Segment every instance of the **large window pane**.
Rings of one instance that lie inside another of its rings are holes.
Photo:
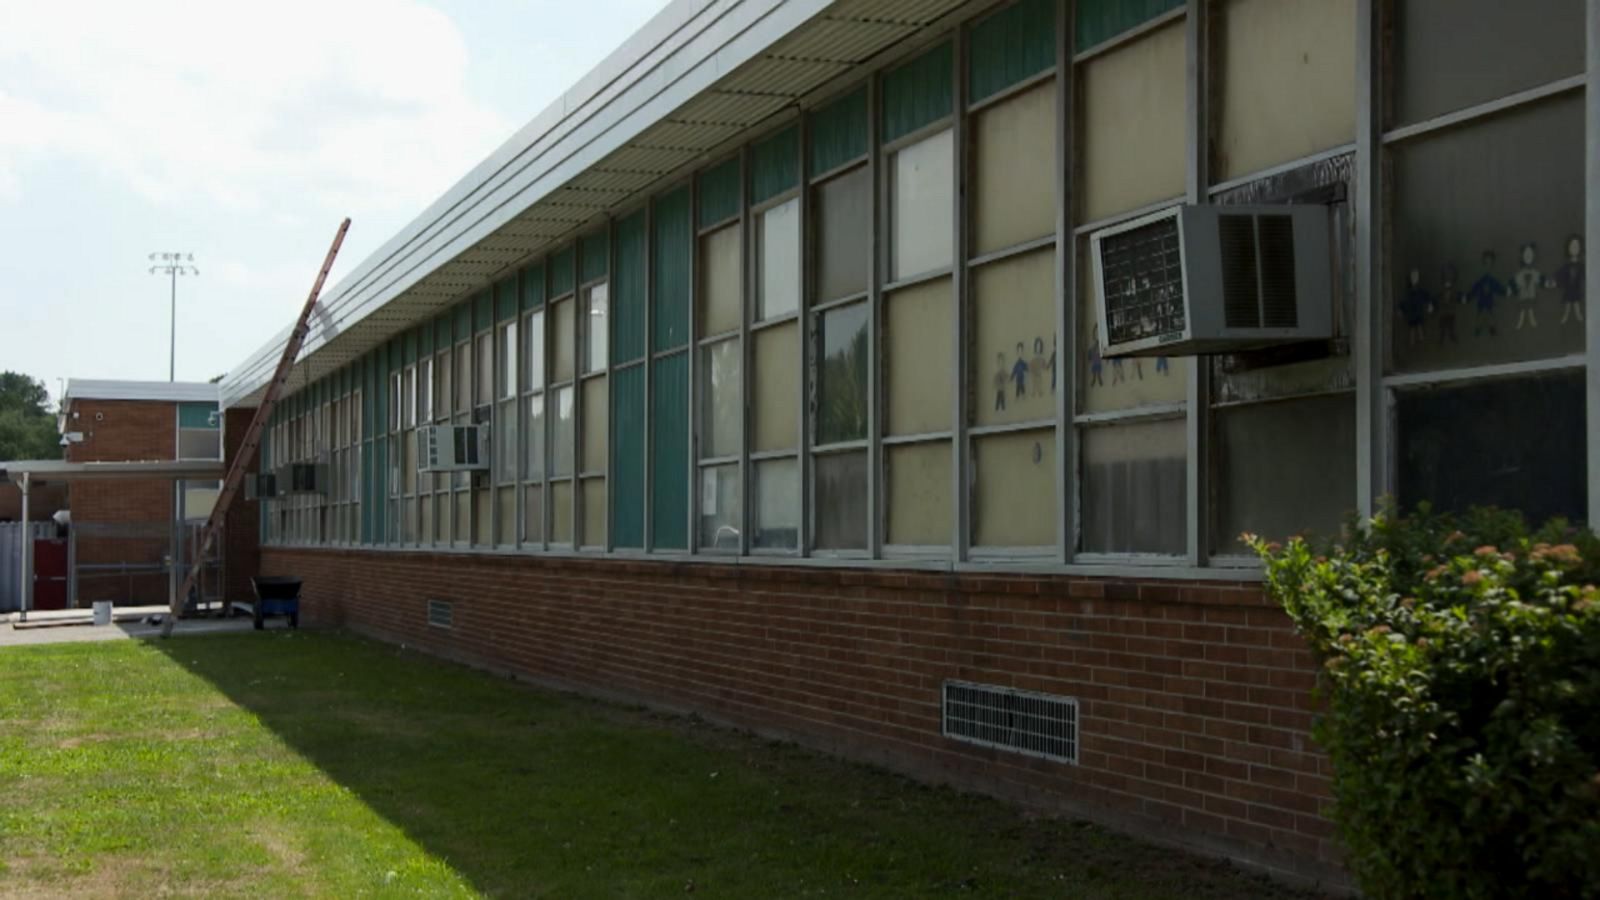
[[[1096,220],[1183,195],[1186,187],[1186,63],[1185,24],[1178,21],[1091,60],[1081,67],[1083,107],[1079,133],[1082,175],[1079,182],[1085,220]]]
[[[495,493],[497,500],[497,524],[496,543],[500,545],[511,545],[515,543],[517,536],[518,513],[517,508],[517,489],[514,485],[498,488]]]
[[[433,412],[435,417],[447,417],[451,414],[452,388],[453,387],[451,354],[448,350],[436,356],[436,368],[437,376],[434,383],[434,395]],[[353,418],[352,427],[354,437],[359,440],[359,414]],[[360,405],[359,396],[353,400],[354,409],[359,410]]]
[[[950,266],[953,258],[953,134],[946,130],[895,152],[892,162],[892,243],[891,278],[895,280]]]
[[[519,448],[519,434],[517,410],[517,401],[508,400],[501,403],[498,408],[497,419],[494,425],[495,438],[494,443],[494,469],[496,482],[510,482],[517,478],[517,463]]]
[[[1090,428],[1082,431],[1082,505],[1080,547],[1084,552],[1182,555],[1186,553],[1186,423],[1181,420]]]
[[[701,238],[701,286],[699,311],[701,335],[709,336],[738,330],[742,319],[740,251],[740,227],[734,223]]]
[[[571,385],[555,390],[555,401],[556,409],[550,437],[551,475],[564,476],[572,474],[575,448],[574,443],[574,389]]]
[[[734,338],[703,348],[700,377],[702,386],[701,401],[702,422],[700,455],[702,459],[736,455],[739,451],[741,440],[741,370],[740,341]]]
[[[939,279],[896,292],[885,298],[886,332],[883,370],[887,385],[887,422],[889,435],[909,435],[948,431],[951,427],[953,402],[951,281]]]
[[[600,548],[606,545],[607,485],[607,480],[603,478],[588,478],[582,480],[583,526],[583,546]]]
[[[765,320],[798,310],[801,284],[800,273],[800,230],[799,199],[795,198],[759,213],[757,218],[758,284],[756,320]]]
[[[751,547],[761,549],[797,549],[798,543],[800,509],[798,461],[792,458],[759,461],[753,464],[752,515],[754,520]]]
[[[1058,354],[1055,305],[1055,250],[1047,249],[985,265],[973,271],[976,335],[972,360],[976,423],[986,425],[1055,418]]]
[[[1193,357],[1106,358],[1096,312],[1096,291],[1087,241],[1083,241],[1079,255],[1077,309],[1080,344],[1077,354],[1078,409],[1083,412],[1092,413],[1131,409],[1142,406],[1182,403],[1187,397],[1189,374],[1193,364]]]
[[[1277,541],[1294,535],[1336,537],[1356,502],[1356,402],[1352,393],[1222,408],[1216,411],[1217,513],[1213,552],[1248,553],[1239,536],[1247,531]]]
[[[973,493],[973,542],[977,546],[1022,548],[1053,545],[1057,537],[1055,435],[1054,428],[979,437],[973,443],[976,478]]]
[[[865,549],[867,541],[868,492],[867,477],[867,454],[863,451],[817,455],[813,459],[815,498],[815,547],[820,550]]]
[[[700,518],[699,541],[702,549],[719,552],[737,552],[740,548],[740,483],[737,465],[723,465],[700,469]]]
[[[493,391],[494,361],[494,340],[491,334],[485,333],[478,336],[475,349],[477,379],[475,389],[475,404],[482,405],[490,403],[495,395]]]
[[[750,410],[753,420],[753,450],[757,452],[793,449],[798,446],[798,422],[799,386],[801,377],[798,323],[792,322],[753,332],[753,358],[754,376],[751,387],[753,396]]]
[[[537,480],[543,476],[545,461],[544,408],[544,394],[529,396],[525,401],[526,417],[526,438],[524,442],[525,453],[523,471],[523,477],[530,480]]]
[[[1583,0],[1397,0],[1395,5],[1395,71],[1394,110],[1398,125],[1418,122],[1581,73],[1585,64],[1585,16]]]
[[[517,392],[517,377],[518,373],[517,360],[518,349],[517,324],[513,321],[501,327],[500,354],[497,360],[497,377],[498,397],[507,398],[515,396]]]
[[[573,489],[571,480],[564,480],[550,483],[551,517],[551,543],[570,546],[573,539]]]
[[[431,357],[420,360],[417,369],[417,381],[415,393],[416,409],[415,418],[416,424],[425,424],[431,421],[433,387],[432,383],[433,361]],[[343,427],[345,416],[335,414],[339,421],[340,445],[346,444],[347,436]]]
[[[871,181],[869,168],[863,166],[814,187],[814,242],[816,258],[816,302],[821,303],[866,291],[868,287],[868,262],[871,243],[869,235],[871,218]]]
[[[470,542],[472,530],[471,509],[471,496],[468,490],[460,489],[453,492],[453,538],[455,542],[462,543]]]
[[[455,352],[455,402],[452,409],[457,414],[472,410],[472,376],[470,343],[464,342],[457,345]]]
[[[951,466],[950,441],[888,446],[885,450],[888,490],[887,543],[897,545],[920,545],[949,546],[952,537]]]
[[[1056,94],[1053,84],[1046,84],[980,111],[974,118],[973,178],[971,205],[974,253],[983,254],[1053,234],[1056,226],[1055,156]]]
[[[1586,519],[1587,493],[1583,375],[1574,373],[1478,383],[1466,386],[1400,393],[1396,405],[1398,464],[1397,485],[1400,504],[1408,511],[1425,500],[1441,511],[1462,512],[1476,505],[1521,510],[1534,524],[1558,515],[1577,521]]]
[[[585,289],[583,293],[584,298],[585,330],[583,364],[582,372],[587,373],[603,371],[607,365],[608,331],[608,284],[600,283]]]
[[[1229,180],[1352,142],[1355,136],[1356,0],[1227,0],[1222,11],[1221,93],[1215,159],[1218,179]]]
[[[529,314],[524,323],[524,349],[522,357],[523,371],[523,389],[528,390],[541,390],[544,386],[544,362],[545,358],[544,331],[544,313],[540,311]]]
[[[868,327],[868,307],[865,302],[826,311],[819,318],[817,345],[821,358],[818,367],[815,432],[817,445],[864,439],[867,435],[868,366],[869,362]]]
[[[583,382],[583,462],[582,471],[588,473],[598,473],[607,471],[608,451],[608,397],[606,377],[595,377]]]
[[[474,546],[491,546],[493,539],[494,510],[492,502],[493,496],[491,489],[484,487],[473,491],[475,516],[473,542]]]
[[[1423,370],[1534,359],[1583,352],[1584,121],[1581,96],[1546,102],[1473,125],[1408,142],[1394,149],[1395,224],[1391,271],[1392,351],[1397,370]]]
[[[542,488],[538,486],[527,486],[524,491],[521,540],[526,543],[537,543],[543,541],[543,519]]]
[[[558,382],[570,380],[574,376],[575,368],[575,319],[574,315],[575,301],[570,298],[551,305],[552,327],[550,355],[552,363],[552,380]]]

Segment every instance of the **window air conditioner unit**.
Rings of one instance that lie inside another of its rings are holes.
[[[327,465],[320,463],[291,463],[279,468],[274,475],[278,497],[303,494],[322,494],[327,492],[328,476]]]
[[[425,472],[444,472],[486,470],[489,464],[489,426],[485,424],[473,425],[439,425],[421,429],[422,452],[419,456],[419,470]]]
[[[1183,205],[1098,231],[1090,236],[1098,315],[1095,343],[1105,356],[1175,356],[1231,353],[1269,345],[1332,338],[1330,212],[1322,205],[1269,206]]]
[[[251,501],[270,500],[278,497],[276,474],[272,472],[264,472],[256,474],[247,475],[244,483],[245,499]]]

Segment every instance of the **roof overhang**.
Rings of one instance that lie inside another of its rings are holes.
[[[759,126],[827,96],[840,80],[895,48],[904,48],[961,7],[992,5],[995,0],[676,0],[344,278],[320,299],[301,356],[285,387],[290,392],[338,370],[400,331],[434,315],[614,212],[629,208],[674,177],[732,147]],[[287,326],[221,381],[223,407],[257,405],[293,327]]]
[[[58,460],[30,460],[22,461],[0,462],[0,480],[21,483],[26,473],[31,484],[96,480],[218,480],[225,476],[225,466],[222,460],[98,462],[69,462]]]
[[[171,402],[220,402],[219,384],[211,383],[105,380],[70,378],[60,401],[63,407],[75,400],[125,400]]]

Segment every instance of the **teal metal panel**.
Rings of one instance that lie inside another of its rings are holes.
[[[615,547],[642,549],[644,544],[645,365],[635,365],[624,369],[614,369],[611,378],[611,417],[610,430],[613,454],[609,495],[612,537]]]
[[[544,266],[539,263],[528,267],[523,270],[521,282],[521,307],[524,312],[542,308],[545,300],[545,289]]]
[[[638,359],[645,355],[646,341],[645,329],[647,293],[647,234],[645,214],[642,210],[616,223],[616,271],[613,278],[611,321],[611,356],[614,365]]]
[[[947,42],[932,49],[886,74],[882,82],[883,112],[883,139],[887,143],[951,114],[953,107],[953,90],[952,77],[953,53],[951,44]]]
[[[651,412],[651,522],[654,547],[658,549],[687,549],[689,497],[688,461],[689,445],[688,354],[683,352],[655,360],[652,381]]]
[[[550,282],[549,289],[550,298],[558,298],[574,290],[574,264],[575,248],[569,247],[551,256],[548,261]]]
[[[834,101],[813,114],[808,131],[809,153],[809,176],[814,176],[829,171],[866,154],[868,139],[867,90],[863,87]]]
[[[691,292],[691,264],[694,242],[690,220],[690,196],[688,188],[684,187],[663,196],[656,201],[652,225],[653,255],[652,327],[651,350],[658,352],[683,346],[689,341],[689,307]]]
[[[433,327],[434,341],[433,348],[435,352],[449,348],[453,342],[452,316],[447,312],[435,318]]]
[[[494,290],[495,302],[495,322],[500,323],[517,317],[519,305],[519,286],[517,276],[514,275],[497,283]]]
[[[609,248],[608,233],[603,230],[598,233],[583,237],[580,241],[581,284],[605,278],[609,271]]]
[[[698,178],[699,203],[697,228],[705,228],[736,216],[739,211],[739,159],[733,158],[702,173]]]
[[[1075,31],[1075,50],[1080,52],[1098,45],[1163,14],[1184,6],[1187,0],[1079,0],[1076,4]]]
[[[473,317],[472,328],[474,333],[491,327],[493,323],[493,293],[491,289],[486,289],[475,297],[472,302]]]
[[[199,402],[185,402],[178,405],[178,424],[179,428],[196,429],[221,429],[221,417],[219,413],[219,405],[215,403]]]
[[[799,179],[799,155],[798,126],[791,126],[753,145],[751,151],[751,202],[757,205],[798,185]]]
[[[376,425],[375,409],[377,397],[374,381],[375,354],[369,353],[362,356],[358,363],[360,380],[363,386],[361,418],[362,434],[368,436],[374,433]]]
[[[415,363],[417,356],[417,336],[415,331],[407,331],[403,337],[403,364],[408,366]]]
[[[970,101],[979,101],[1053,67],[1055,59],[1056,0],[1022,0],[988,17],[973,27],[970,33],[968,87]]]
[[[456,342],[468,339],[473,332],[472,313],[472,300],[466,300],[458,304],[455,309],[455,317],[454,335]]]
[[[417,335],[418,357],[430,356],[434,349],[434,322],[430,320],[421,324],[417,329]]]

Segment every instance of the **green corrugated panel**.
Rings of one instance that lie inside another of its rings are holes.
[[[492,327],[494,321],[493,298],[492,289],[487,289],[472,299],[473,319],[473,333]]]
[[[414,330],[408,330],[403,336],[403,364],[408,366],[414,364],[417,357],[417,336]]]
[[[612,295],[611,326],[611,355],[613,364],[624,363],[645,356],[647,237],[645,214],[642,210],[616,223],[617,258]]]
[[[611,416],[610,432],[614,457],[611,463],[610,502],[610,519],[613,542],[616,547],[642,549],[644,545],[644,483],[645,369],[642,364],[613,371],[610,402]],[[619,250],[622,239],[619,227]]]
[[[550,298],[558,298],[563,295],[571,292],[574,288],[574,247],[569,247],[550,257],[548,261],[550,282],[549,293]]]
[[[463,301],[456,306],[454,312],[454,337],[456,341],[466,340],[473,333],[472,322],[472,300]]]
[[[608,233],[603,230],[598,233],[583,237],[580,242],[581,271],[582,273],[581,284],[605,278],[609,271],[609,250]]]
[[[434,322],[430,320],[421,324],[417,329],[418,339],[418,348],[419,356],[431,355],[434,348]]]
[[[1053,67],[1055,60],[1056,0],[1022,0],[987,18],[972,28],[970,35],[968,86],[970,101],[978,101]]]
[[[688,511],[689,503],[688,458],[689,447],[688,354],[684,352],[654,360],[651,405],[651,462],[652,492],[651,515],[653,546],[658,549],[686,549],[688,545]]]
[[[435,352],[449,348],[453,344],[452,321],[451,315],[447,312],[435,318],[433,328],[434,342],[433,347]]]
[[[518,277],[514,275],[497,283],[494,288],[495,304],[495,322],[500,323],[517,317],[519,305],[518,288]]]
[[[752,146],[751,153],[751,203],[758,204],[796,186],[799,180],[798,126],[791,126]]]
[[[703,228],[730,219],[739,213],[739,159],[733,158],[702,173],[698,180],[699,201],[698,227]]]
[[[1075,49],[1080,52],[1098,45],[1163,14],[1185,6],[1185,0],[1080,0],[1076,5],[1075,30]]]
[[[814,176],[829,171],[866,154],[868,141],[867,100],[866,89],[862,87],[818,110],[811,118],[808,132],[809,150],[809,176]]]
[[[951,114],[953,106],[951,69],[953,64],[952,46],[945,42],[885,75],[882,82],[883,112],[883,140],[887,143]]]
[[[187,402],[179,404],[178,413],[178,424],[180,428],[201,429],[221,429],[221,418],[218,404],[203,402]]]
[[[689,338],[689,306],[691,293],[690,266],[693,249],[693,237],[690,221],[690,195],[686,186],[656,200],[652,225],[653,255],[652,328],[651,345],[652,351],[662,351],[685,345]]]
[[[522,274],[521,307],[524,312],[542,308],[545,298],[544,268],[542,264],[535,264],[524,269]]]

